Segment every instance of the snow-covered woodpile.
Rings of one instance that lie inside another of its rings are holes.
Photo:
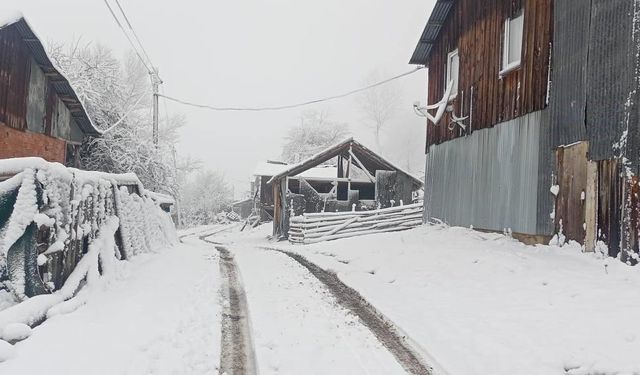
[[[372,234],[405,230],[422,225],[423,203],[414,204],[369,211],[323,213],[310,213],[290,218],[289,241],[293,243],[308,244],[338,239]]]
[[[131,258],[139,254],[157,251],[178,241],[169,213],[164,212],[152,194],[146,191],[134,174],[117,175],[83,171],[48,162],[38,158],[0,160],[0,176],[12,176],[0,183],[0,291],[6,298],[9,294],[15,303],[34,300],[35,296],[44,297],[35,300],[59,302],[73,297],[82,285],[90,284],[114,267],[114,262]],[[40,319],[47,310],[42,308],[36,312],[23,315],[22,319]],[[0,324],[5,315],[10,309],[0,312]]]

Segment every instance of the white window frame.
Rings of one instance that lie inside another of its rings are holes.
[[[502,64],[502,68],[499,74],[502,76],[509,72],[515,70],[521,66],[522,54],[522,48],[524,45],[524,11],[521,11],[519,15],[506,19],[504,25],[503,49]],[[522,18],[522,33],[520,43],[521,52],[518,60],[509,62],[510,49],[511,27],[511,22],[519,18]]]
[[[456,77],[454,86],[452,88],[450,98],[453,99],[457,97],[459,85],[460,69],[460,63],[459,52],[457,48],[456,49],[447,54],[446,74],[446,78],[444,88],[445,92],[448,84],[451,80],[452,76],[451,66],[451,62],[454,57],[458,58]]]

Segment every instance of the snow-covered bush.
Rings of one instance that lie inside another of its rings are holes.
[[[112,262],[133,257],[138,254],[156,251],[176,243],[177,237],[169,214],[163,211],[147,192],[134,174],[124,174],[120,175],[82,171],[47,162],[38,158],[0,160],[0,174],[16,175],[0,184],[0,290],[4,289],[4,299],[10,291],[16,302],[23,301],[37,295],[52,293],[67,288],[65,296],[72,296],[82,282],[87,282],[94,273],[106,270]],[[99,250],[90,251],[97,246]],[[68,286],[70,282],[76,287]]]

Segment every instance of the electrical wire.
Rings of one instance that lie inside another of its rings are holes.
[[[128,27],[131,31],[134,37],[141,49],[144,55],[151,66],[155,66],[154,65],[145,48],[134,29],[125,12],[119,1],[120,0],[115,0],[115,2],[120,11],[121,12]]]
[[[103,0],[105,4],[108,8],[112,16],[116,23],[120,28],[129,42],[129,43],[142,63],[150,74],[156,74],[148,65],[133,42],[131,38],[128,34],[115,14],[111,6],[107,0]]]
[[[194,107],[216,111],[249,111],[253,112],[268,111],[275,111],[296,108],[329,101],[346,97],[377,87],[412,74],[425,68],[425,66],[419,66],[412,70],[392,77],[348,92],[323,98],[287,105],[260,107],[220,107],[194,103],[182,100],[162,94],[157,95],[169,100],[181,104]]]

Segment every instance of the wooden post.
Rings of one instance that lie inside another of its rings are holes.
[[[597,162],[591,161],[587,161],[587,182],[585,196],[585,252],[594,252],[597,236],[597,224],[598,202],[598,169]]]
[[[352,146],[350,146],[349,151],[349,158],[347,172],[348,184],[348,188],[347,195],[351,189],[351,176],[350,174],[353,156],[352,150]]]

